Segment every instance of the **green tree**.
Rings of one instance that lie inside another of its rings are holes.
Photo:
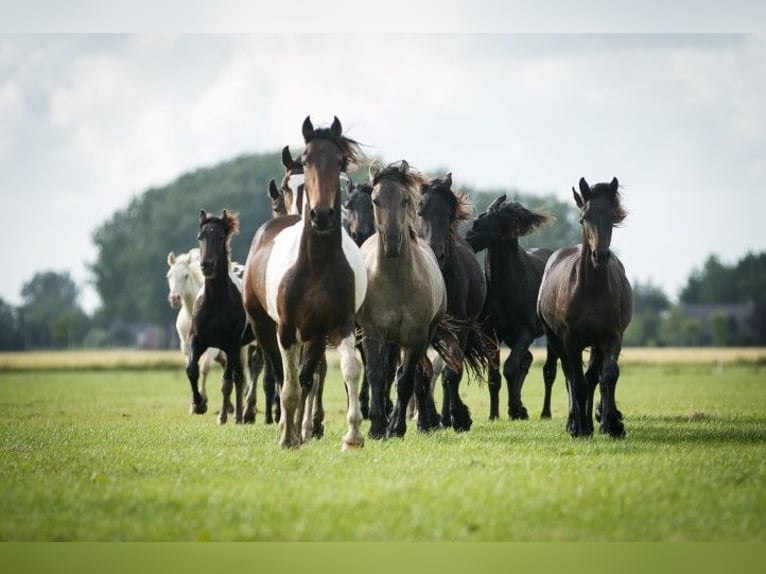
[[[88,328],[88,319],[78,303],[78,288],[67,272],[59,273],[52,271],[39,272],[28,282],[22,288],[23,303],[19,310],[20,320],[24,337],[24,346],[28,349],[34,348],[69,347],[77,345],[81,342]]]
[[[20,324],[18,311],[4,300],[0,298],[0,350],[18,350],[23,348],[24,344],[24,339]]]
[[[167,255],[170,250],[180,254],[196,246],[200,208],[217,213],[224,209],[239,213],[240,233],[232,240],[232,259],[244,263],[253,236],[258,227],[270,217],[270,203],[267,198],[267,183],[272,177],[280,181],[283,171],[280,153],[245,156],[183,175],[167,186],[151,189],[136,198],[124,209],[117,212],[93,233],[98,253],[96,260],[90,267],[102,305],[96,315],[99,328],[109,330],[117,320],[171,326],[176,312],[167,304]]]

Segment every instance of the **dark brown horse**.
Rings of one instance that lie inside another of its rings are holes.
[[[543,326],[537,315],[536,302],[545,264],[552,252],[548,249],[524,249],[519,243],[519,239],[554,221],[551,216],[532,211],[515,202],[507,202],[504,194],[490,204],[485,212],[480,214],[466,234],[467,241],[476,252],[486,249],[484,270],[487,281],[487,293],[482,324],[491,337],[508,345],[510,353],[503,366],[503,371],[508,387],[508,414],[511,419],[528,419],[528,413],[521,400],[521,390],[533,358],[529,348],[534,339],[543,335]],[[502,380],[499,370],[499,354],[491,359],[488,375],[490,402],[490,420],[499,418],[499,396]],[[550,390],[556,375],[556,356],[549,355],[543,368],[546,396],[541,417],[550,418]]]
[[[361,159],[357,143],[343,135],[340,121],[336,117],[329,128],[315,129],[308,116],[301,127],[306,146],[301,158],[305,181],[303,214],[272,219],[261,226],[254,236],[246,264],[243,298],[250,323],[278,380],[284,378],[281,393],[280,444],[284,447],[298,447],[304,439],[301,430],[306,396],[310,393],[316,370],[328,343],[336,345],[340,356],[340,369],[348,390],[348,429],[342,441],[343,448],[360,447],[364,441],[360,428],[362,418],[359,406],[358,383],[361,370],[355,354],[355,314],[362,304],[366,292],[367,276],[359,248],[342,229],[340,173]],[[301,344],[305,345],[299,373]]]
[[[431,367],[426,352],[446,318],[447,292],[438,264],[428,244],[416,234],[418,191],[427,180],[403,161],[381,169],[375,163],[370,168],[376,232],[361,247],[368,273],[368,288],[365,301],[358,315],[358,321],[364,332],[363,346],[371,392],[370,415],[372,438],[403,436],[406,430],[406,409],[414,391],[421,406],[418,426],[422,431],[438,427],[438,419],[429,390]],[[385,401],[400,349],[402,354],[401,363],[396,383],[397,400],[389,423]]]
[[[254,339],[252,332],[248,327],[242,303],[242,295],[229,274],[230,258],[230,237],[238,231],[238,217],[224,210],[220,217],[210,215],[201,209],[199,234],[200,264],[204,278],[204,287],[194,304],[189,342],[191,350],[186,369],[192,392],[191,413],[201,414],[207,411],[207,401],[198,390],[199,358],[210,346],[223,350],[227,358],[222,383],[223,404],[219,414],[219,423],[225,423],[231,406],[232,387],[235,392],[235,421],[240,424],[243,420],[243,368],[241,356],[241,348]]]
[[[482,335],[478,320],[482,311],[486,295],[486,282],[484,274],[470,246],[458,233],[460,223],[471,219],[471,206],[467,196],[453,191],[451,173],[423,185],[419,210],[420,232],[431,247],[437,259],[447,288],[448,302],[447,313],[461,324],[457,345],[450,350],[450,360],[444,356],[446,364],[442,374],[443,393],[442,422],[443,426],[451,426],[457,431],[469,431],[472,421],[469,410],[460,398],[459,389],[464,364],[468,365],[475,374],[481,373],[495,349]],[[455,369],[449,363],[457,364],[461,368]]]
[[[559,249],[548,259],[539,293],[537,308],[550,345],[561,358],[569,393],[569,415],[566,429],[573,436],[590,436],[593,432],[593,398],[596,385],[600,386],[600,431],[614,437],[624,437],[624,428],[615,400],[615,389],[619,375],[618,358],[621,350],[623,333],[631,320],[633,300],[632,290],[622,264],[610,250],[612,229],[624,220],[626,213],[621,204],[617,177],[609,183],[599,183],[591,187],[582,177],[579,182],[580,195],[573,189],[574,199],[579,209],[582,232],[582,245]],[[582,351],[590,347],[589,367],[584,375],[582,368]]]

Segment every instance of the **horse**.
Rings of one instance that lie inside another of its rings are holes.
[[[305,179],[301,157],[293,158],[288,145],[285,145],[282,151],[281,161],[285,171],[280,187],[281,192],[283,196],[287,213],[301,215],[303,206],[304,184]]]
[[[569,398],[568,432],[574,437],[590,436],[593,432],[593,398],[596,385],[600,387],[600,432],[615,437],[622,437],[626,434],[615,400],[615,391],[619,373],[618,358],[621,350],[623,334],[632,317],[633,295],[623,265],[610,249],[613,228],[624,221],[626,213],[622,205],[617,177],[609,183],[599,183],[591,187],[582,177],[579,181],[579,194],[572,188],[575,202],[580,211],[582,238],[580,245],[561,248],[553,253],[546,264],[538,296],[537,307],[549,344],[560,357],[567,382]],[[589,365],[584,375],[582,367],[582,351],[590,347]]]
[[[414,390],[420,404],[419,429],[427,431],[438,427],[439,423],[429,386],[432,368],[426,352],[430,344],[441,345],[444,353],[444,342],[435,336],[439,327],[446,328],[447,291],[444,280],[432,250],[416,233],[419,190],[427,179],[410,169],[406,161],[381,169],[375,162],[370,166],[371,196],[374,207],[375,234],[368,238],[361,248],[368,274],[367,296],[356,318],[364,333],[363,344],[367,375],[371,389],[369,437],[373,438],[404,436],[406,429],[406,411]],[[396,382],[397,398],[388,426],[385,400],[392,371],[400,349],[402,358]]]
[[[360,366],[355,354],[355,314],[363,302],[367,286],[367,274],[359,248],[342,228],[341,221],[340,173],[362,160],[359,144],[343,135],[340,121],[336,116],[329,128],[315,128],[308,115],[301,126],[305,147],[301,160],[305,183],[302,215],[289,215],[269,220],[259,228],[253,238],[246,262],[243,299],[249,322],[253,327],[268,363],[283,383],[281,390],[280,444],[283,448],[299,447],[305,438],[304,401],[311,389],[315,372],[328,343],[335,345],[340,356],[340,370],[348,391],[347,430],[341,441],[344,450],[363,446],[358,388]],[[299,373],[298,359],[303,346],[303,358]]]
[[[536,310],[537,296],[545,265],[553,250],[540,248],[525,250],[519,243],[519,238],[532,233],[555,220],[552,216],[527,209],[517,202],[506,202],[506,195],[500,195],[473,222],[466,234],[466,240],[476,253],[486,249],[484,269],[487,285],[487,295],[481,321],[490,336],[508,346],[511,351],[502,368],[508,387],[508,414],[511,419],[528,419],[528,412],[521,399],[522,386],[533,359],[529,348],[534,339],[544,335],[543,327]],[[499,418],[499,396],[502,380],[499,370],[499,353],[491,359],[487,377],[490,400],[489,420]],[[550,391],[556,375],[556,356],[549,353],[543,368],[545,395],[541,418],[550,418]]]
[[[371,196],[372,186],[366,182],[355,183],[348,179],[346,189],[346,199],[343,205],[343,221],[347,231],[357,245],[361,247],[364,242],[375,233],[375,223],[373,205]],[[360,394],[360,401],[363,418],[369,419],[369,386],[366,367],[363,371]],[[393,408],[389,393],[386,398],[386,411],[390,412]],[[363,348],[359,340],[358,347],[363,363],[366,362]]]
[[[186,369],[192,392],[191,413],[202,414],[207,411],[207,399],[198,391],[199,359],[203,352],[210,347],[217,347],[225,353],[227,358],[222,382],[223,403],[218,418],[220,424],[226,423],[231,402],[232,387],[235,392],[235,421],[240,424],[243,420],[243,369],[241,353],[243,347],[253,340],[253,333],[248,327],[242,302],[240,290],[230,275],[230,240],[232,235],[238,232],[239,224],[237,214],[223,210],[221,216],[210,215],[204,210],[200,210],[199,219],[200,230],[198,235],[201,269],[204,276],[204,288],[194,303],[189,341],[191,350]]]
[[[460,223],[471,219],[471,207],[467,195],[452,191],[452,174],[448,174],[434,179],[422,186],[418,213],[420,234],[432,248],[441,269],[447,288],[448,303],[447,312],[461,323],[458,335],[458,343],[449,352],[458,368],[454,368],[447,364],[442,372],[443,397],[442,410],[442,424],[458,431],[468,431],[472,424],[470,411],[460,398],[459,388],[464,363],[478,376],[496,351],[492,342],[488,342],[482,333],[478,320],[482,312],[487,290],[485,277],[480,265],[468,243],[457,233]]]
[[[167,259],[169,269],[166,276],[168,280],[169,288],[168,300],[171,307],[179,309],[176,321],[176,328],[185,362],[188,362],[190,353],[189,336],[191,330],[193,307],[195,300],[203,289],[204,279],[200,264],[200,252],[198,246],[177,257],[173,251],[169,252]],[[254,344],[242,348],[241,361],[248,367],[244,372],[248,379],[248,394],[253,387],[264,365],[259,351]],[[199,362],[201,374],[199,385],[201,395],[207,399],[206,380],[213,362],[218,362],[224,370],[226,366],[226,354],[216,347],[209,347],[202,355]],[[231,279],[241,288],[241,271],[244,267],[232,261],[230,272]],[[252,408],[255,409],[255,395],[252,399]]]
[[[168,301],[171,307],[178,310],[176,321],[176,329],[179,340],[180,349],[184,357],[185,362],[188,362],[190,351],[188,338],[191,327],[193,303],[205,283],[199,263],[199,248],[194,248],[186,253],[176,256],[175,251],[170,251],[167,257],[168,270],[166,276],[169,288]],[[206,380],[213,362],[217,362],[223,367],[225,363],[225,358],[218,348],[208,348],[200,359],[201,378],[200,383],[200,393],[207,398],[206,387]]]

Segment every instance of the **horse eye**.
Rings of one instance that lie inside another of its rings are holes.
[[[403,198],[401,201],[401,205],[403,206],[407,206],[409,203],[409,199],[407,198]]]

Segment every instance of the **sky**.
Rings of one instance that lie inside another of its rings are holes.
[[[210,166],[245,153],[275,152],[286,144],[299,150],[301,121],[309,114],[315,125],[329,124],[337,115],[347,134],[387,161],[405,160],[423,171],[451,171],[456,187],[512,188],[571,201],[571,188],[584,176],[591,184],[618,177],[629,215],[623,226],[615,231],[612,244],[632,281],[653,282],[674,299],[688,278],[712,253],[731,265],[747,253],[766,251],[766,34],[725,18],[682,28],[637,26],[647,34],[626,30],[624,24],[537,26],[529,18],[516,27],[497,26],[498,19],[476,24],[468,3],[440,2],[448,14],[438,28],[415,24],[429,12],[411,8],[406,19],[389,14],[320,26],[304,19],[291,29],[278,9],[265,4],[248,15],[261,17],[262,29],[252,30],[198,2],[172,26],[145,17],[134,24],[122,11],[98,13],[100,4],[77,2],[65,12],[61,3],[26,2],[0,28],[0,208],[5,217],[0,232],[4,266],[0,278],[0,298],[13,305],[21,304],[21,287],[39,271],[69,272],[81,289],[81,303],[90,312],[98,305],[87,266],[97,258],[92,232],[146,189],[170,183],[185,171]],[[487,2],[495,10],[511,10],[515,2]],[[651,13],[630,14],[633,23],[651,20]],[[379,24],[371,33],[365,33],[366,20]]]

